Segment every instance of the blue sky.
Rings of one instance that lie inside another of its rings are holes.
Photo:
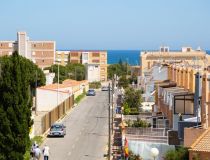
[[[204,49],[210,49],[210,0],[32,0],[6,0],[1,2],[0,7],[0,40],[16,40],[16,31],[26,31],[31,39],[36,40],[55,40],[57,44],[57,49],[130,49],[134,50],[143,49],[158,49],[160,45],[166,45],[173,49],[179,49],[183,46],[191,46],[195,48],[199,46]]]

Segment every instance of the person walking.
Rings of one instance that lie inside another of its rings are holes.
[[[30,155],[32,160],[34,159],[34,152],[36,148],[37,144],[35,140],[33,144],[31,147]]]
[[[46,143],[43,149],[44,160],[49,160],[49,146],[47,146]]]
[[[34,160],[40,160],[41,155],[41,151],[38,145],[37,145],[34,151]]]

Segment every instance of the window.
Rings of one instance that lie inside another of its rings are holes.
[[[36,47],[36,44],[34,44],[34,47]]]
[[[178,114],[180,113],[186,115],[193,115],[194,113],[194,95],[177,95],[175,96],[174,97],[174,114]]]
[[[93,59],[92,62],[95,63],[99,63],[99,60],[97,59]]]
[[[79,53],[77,52],[72,52],[69,54],[73,57],[78,57],[79,55]]]
[[[99,57],[101,55],[97,52],[91,54],[93,55],[91,56],[95,57]]]

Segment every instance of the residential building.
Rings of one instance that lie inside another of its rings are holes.
[[[13,52],[16,51],[22,56],[29,59],[39,66],[40,68],[44,68],[52,65],[55,61],[55,48],[56,46],[55,41],[33,41],[29,40],[29,37],[28,37],[26,32],[17,32],[17,40],[15,41],[0,41],[0,56],[8,55],[12,55]]]
[[[55,59],[56,63],[56,64],[63,65],[63,66],[67,65],[69,61],[70,51],[56,51]]]
[[[56,51],[56,61],[58,64],[65,65],[68,63],[66,62],[73,63],[80,63],[85,65],[86,69],[86,78],[89,82],[98,81],[107,81],[107,52],[105,51]]]
[[[89,85],[87,80],[81,81],[77,81],[68,79],[62,82],[64,83],[61,84],[53,83],[55,84],[50,84],[45,86],[39,87],[36,90],[36,102],[37,106],[36,107],[36,111],[50,111],[62,103],[67,99],[73,95],[74,95],[74,99],[79,95],[83,93],[84,90],[88,91],[87,90],[89,89]]]
[[[208,66],[210,61],[210,56],[204,51],[203,51],[199,48],[196,50],[194,50],[190,47],[182,47],[181,51],[171,51],[170,52],[169,47],[160,47],[160,50],[158,51],[142,51],[140,56],[140,60],[142,67],[142,75],[144,75],[144,72],[151,68],[155,63],[168,63],[172,64],[183,63],[187,65],[197,65]]]
[[[158,110],[155,112],[161,112],[169,121],[169,129],[171,129],[178,132],[179,139],[184,142],[184,146],[189,148],[190,160],[196,157],[203,159],[210,156],[209,143],[208,143],[210,135],[209,125],[210,121],[210,105],[209,101],[210,85],[210,73],[208,68],[203,68],[203,66],[187,66],[174,64],[168,66],[168,84],[162,82],[156,85],[156,94],[154,110]],[[172,85],[173,82],[177,85]]]
[[[200,121],[201,121],[200,125],[196,127],[186,128],[184,130],[184,146],[190,148],[189,152],[190,154],[190,160],[193,160],[193,158],[197,157],[201,159],[206,159],[204,158],[210,157],[210,148],[209,144],[210,130],[209,123],[210,125],[210,73],[208,68],[204,68],[204,69],[201,75],[202,79],[201,95],[200,106]]]

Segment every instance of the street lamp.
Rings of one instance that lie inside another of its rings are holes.
[[[151,148],[151,154],[154,159],[155,160],[156,158],[159,154],[159,150],[156,148]]]

